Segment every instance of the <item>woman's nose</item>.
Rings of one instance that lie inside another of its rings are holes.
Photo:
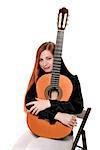
[[[43,66],[46,66],[47,65],[47,61],[44,61],[43,64]]]

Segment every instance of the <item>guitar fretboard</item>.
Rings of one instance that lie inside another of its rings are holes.
[[[52,72],[51,81],[51,86],[57,88],[58,88],[59,83],[59,79],[61,66],[61,60],[62,52],[63,42],[64,34],[64,30],[58,30],[57,35],[56,44],[54,54],[53,68]]]

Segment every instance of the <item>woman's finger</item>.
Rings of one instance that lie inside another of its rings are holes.
[[[36,100],[42,100],[40,99],[35,97]]]
[[[28,103],[27,102],[26,106],[33,105],[35,101],[32,101]]]
[[[74,115],[72,115],[72,118],[74,119],[78,118]]]
[[[38,108],[37,111],[36,110],[35,115],[39,115],[38,114],[40,111]]]
[[[38,110],[39,109],[35,108],[34,109],[32,112],[32,114],[35,114]]]
[[[75,122],[71,122],[69,123],[71,127],[72,126],[73,127],[77,125],[78,124],[74,121]]]
[[[30,112],[36,108],[35,104],[34,106],[31,107],[29,111],[30,111]]]
[[[70,124],[67,124],[68,127],[72,128],[74,127]]]

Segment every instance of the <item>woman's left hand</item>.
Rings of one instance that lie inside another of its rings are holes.
[[[32,112],[32,114],[37,115],[40,111],[45,110],[45,109],[50,107],[51,105],[49,100],[42,100],[38,98],[34,98],[38,101],[33,101],[26,104],[26,106],[32,105],[32,106],[29,111],[30,112]]]

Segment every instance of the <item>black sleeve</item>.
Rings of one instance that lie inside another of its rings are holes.
[[[34,82],[33,84],[30,88],[26,95],[25,100],[25,104],[29,103],[29,102],[37,100],[34,98],[37,97],[36,88],[36,86]],[[31,109],[29,108],[32,107],[32,105],[28,106],[26,106],[27,109]]]
[[[80,84],[77,76],[76,75],[73,81],[73,90],[72,94],[70,98],[67,102],[65,101],[50,100],[51,106],[51,108],[55,109],[57,112],[60,112],[72,114],[77,114],[82,112],[83,108],[83,100],[81,90]]]
[[[57,112],[57,110],[56,109],[52,109],[51,107],[46,109],[42,111],[41,110],[38,114],[38,117],[41,119],[48,119],[48,120],[51,124],[54,123],[55,123],[55,122],[54,118]]]

